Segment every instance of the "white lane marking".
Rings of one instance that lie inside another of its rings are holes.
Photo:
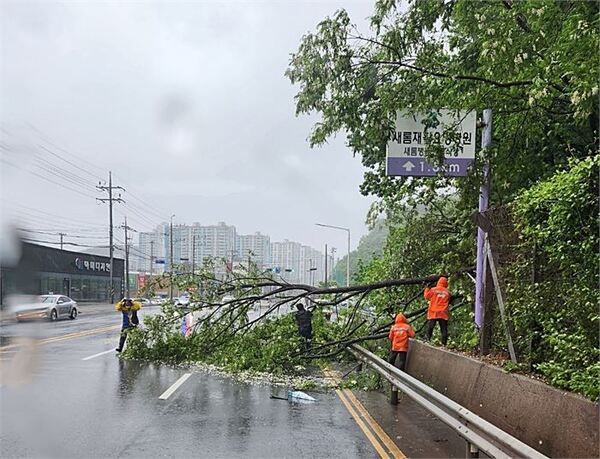
[[[159,399],[166,400],[191,376],[191,373],[186,373],[181,377],[169,388],[161,395],[160,394]]]
[[[86,361],[103,355],[107,354],[111,352],[117,352],[113,349],[109,349],[109,350],[92,355],[81,359],[84,361]]]

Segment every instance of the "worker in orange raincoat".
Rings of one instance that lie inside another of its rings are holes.
[[[395,365],[396,360],[399,356],[399,364],[397,367],[404,372],[409,342],[409,338],[415,336],[415,332],[412,326],[406,322],[406,317],[400,312],[396,317],[394,325],[390,328],[389,337],[391,341],[391,349],[388,360],[390,364]]]
[[[432,288],[426,288],[424,291],[424,298],[429,301],[427,316],[428,321],[427,328],[427,339],[430,341],[437,321],[440,326],[442,345],[447,345],[448,333],[449,305],[452,300],[452,296],[448,289],[448,279],[441,276],[437,282],[437,286]]]

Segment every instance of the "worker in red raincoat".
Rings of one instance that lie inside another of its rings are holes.
[[[442,345],[447,345],[448,333],[449,305],[452,300],[452,296],[448,289],[448,279],[445,277],[440,277],[436,287],[424,289],[424,298],[429,301],[427,316],[428,321],[427,328],[427,339],[430,341],[437,321],[440,326]]]
[[[396,366],[404,372],[409,343],[409,338],[415,336],[415,332],[412,326],[406,322],[406,317],[400,312],[396,317],[394,325],[390,328],[389,337],[391,341],[391,349],[388,360],[390,364],[395,365],[396,360],[399,356],[399,365]]]

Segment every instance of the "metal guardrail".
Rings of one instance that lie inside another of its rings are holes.
[[[358,345],[351,345],[349,350],[358,359],[364,362],[380,373],[394,386],[410,397],[453,429],[456,433],[467,441],[467,457],[477,457],[478,449],[491,457],[505,459],[516,457],[539,459],[548,458],[546,456],[455,402],[425,384]]]

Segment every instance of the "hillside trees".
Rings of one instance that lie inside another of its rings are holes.
[[[342,132],[352,153],[360,158],[366,170],[360,192],[378,197],[371,214],[384,214],[391,230],[382,256],[362,268],[357,282],[371,281],[379,277],[418,276],[420,272],[449,272],[474,263],[476,228],[469,218],[476,210],[483,161],[491,164],[491,206],[509,208],[521,238],[511,255],[516,261],[502,270],[519,351],[533,370],[542,373],[557,385],[597,397],[598,355],[597,272],[597,206],[597,170],[599,111],[599,3],[591,2],[540,0],[512,1],[429,0],[409,1],[380,0],[375,3],[368,30],[358,30],[344,9],[323,20],[312,32],[305,35],[285,74],[297,86],[296,105],[298,115],[315,113],[321,116],[308,137],[311,145],[320,145],[336,133]],[[474,167],[466,179],[386,177],[385,172],[386,145],[398,110],[434,115],[441,108],[481,111],[490,107],[494,115],[492,149],[477,149]],[[477,342],[467,309],[454,319],[455,345],[468,346]],[[531,281],[532,253],[536,251],[549,276],[538,282]],[[463,276],[453,286],[472,303],[473,284]],[[375,300],[381,307],[398,301],[392,292],[384,291]],[[496,344],[501,350],[504,343],[500,332]]]

